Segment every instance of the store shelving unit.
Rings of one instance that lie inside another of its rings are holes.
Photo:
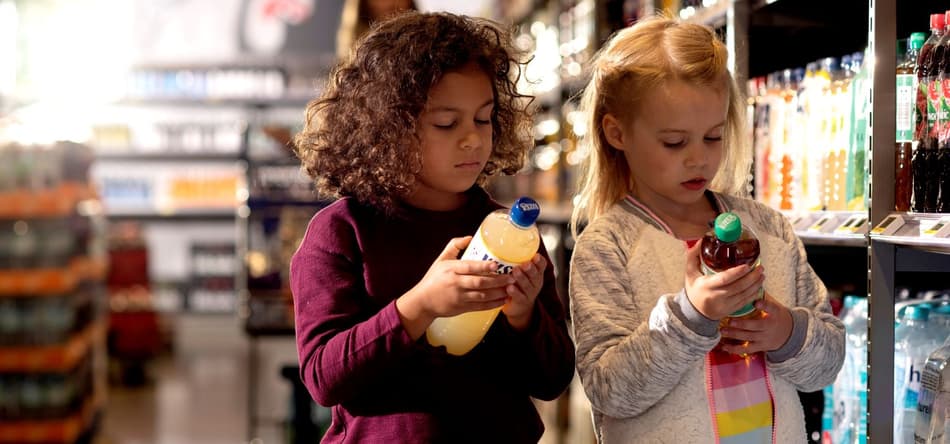
[[[84,146],[65,144],[52,147],[0,147],[5,162],[27,166],[13,178],[14,187],[0,190],[0,244],[6,251],[0,257],[0,394],[0,443],[71,443],[88,434],[94,428],[106,396],[105,371],[106,328],[104,283],[107,267],[105,252],[105,218],[94,192],[83,177],[89,166],[81,160]],[[28,178],[31,173],[42,175],[41,171],[55,171],[53,182],[38,183]],[[58,154],[35,163],[30,158],[35,149]]]

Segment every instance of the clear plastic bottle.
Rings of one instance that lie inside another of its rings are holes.
[[[921,373],[928,357],[940,344],[928,327],[930,308],[924,304],[907,305],[902,319],[895,331],[895,396],[894,444],[906,444],[915,442],[913,438],[921,380]]]
[[[944,443],[950,440],[950,400],[950,337],[941,346],[928,357],[922,373],[920,394],[918,400],[914,439],[914,443],[935,444]]]
[[[713,229],[707,232],[702,240],[701,251],[701,266],[704,274],[709,275],[717,273],[739,265],[752,264],[758,267],[760,249],[759,242],[753,231],[747,227],[743,226],[739,217],[735,213],[725,212],[716,217]],[[761,317],[762,313],[750,303],[720,321],[721,326],[727,326],[731,319],[735,318],[746,319],[755,319]],[[723,338],[722,342],[730,344],[742,344],[742,341],[727,338]],[[764,290],[760,288],[759,297],[763,296]]]
[[[515,267],[530,260],[537,253],[540,243],[539,231],[534,223],[540,212],[540,206],[532,199],[521,196],[509,210],[497,210],[489,214],[482,223],[461,259],[466,260],[490,260],[498,264],[497,274],[510,274]],[[469,312],[446,318],[436,318],[426,330],[426,336],[429,343],[434,346],[445,346],[448,353],[459,356],[468,353],[481,341],[502,308],[498,307],[490,310]]]

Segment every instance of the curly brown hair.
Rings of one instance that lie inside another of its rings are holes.
[[[316,181],[317,191],[328,196],[348,196],[387,213],[392,213],[400,199],[409,194],[422,167],[417,121],[426,106],[430,89],[446,74],[474,62],[488,75],[493,84],[495,104],[491,118],[493,134],[492,154],[477,181],[480,186],[491,176],[499,173],[512,174],[521,169],[532,143],[531,128],[531,96],[520,94],[515,86],[524,66],[518,58],[521,54],[512,47],[510,34],[491,21],[445,13],[408,12],[377,24],[359,42],[357,48],[332,71],[322,96],[307,105],[305,127],[294,137],[294,149],[307,172]]]

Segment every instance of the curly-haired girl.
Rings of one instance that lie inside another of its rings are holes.
[[[321,191],[341,198],[315,215],[291,264],[291,284],[295,301],[297,344],[302,379],[317,403],[332,407],[333,421],[324,442],[537,442],[544,429],[530,397],[554,400],[565,388],[573,375],[574,354],[545,250],[507,276],[494,273],[494,263],[456,260],[487,213],[501,207],[480,187],[490,175],[519,171],[531,142],[529,100],[515,89],[521,66],[505,32],[489,21],[442,13],[433,14],[408,13],[376,25],[332,74],[322,97],[308,105],[306,127],[295,139],[296,152]],[[463,357],[426,344],[422,334],[435,318],[501,306],[502,312],[481,343]]]

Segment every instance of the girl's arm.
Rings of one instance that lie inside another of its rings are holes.
[[[290,264],[290,281],[294,299],[296,337],[302,380],[315,400],[321,405],[330,406],[344,402],[359,395],[360,388],[384,376],[413,349],[414,343],[402,326],[393,301],[379,310],[371,306],[364,290],[361,261],[354,230],[350,224],[338,217],[323,217],[319,214],[311,221],[304,239]]]
[[[577,368],[587,395],[596,410],[608,416],[619,418],[636,416],[649,409],[673,389],[687,370],[702,363],[704,355],[720,340],[716,328],[706,331],[710,336],[699,334],[683,322],[683,313],[677,300],[689,302],[683,295],[663,295],[652,309],[637,301],[636,277],[627,272],[625,254],[632,249],[619,245],[614,237],[605,232],[592,232],[590,226],[576,243],[571,268],[570,291],[574,336],[577,349]],[[652,270],[639,270],[647,274]]]
[[[507,322],[503,321],[505,349],[505,366],[516,379],[513,386],[526,388],[529,396],[544,400],[552,400],[558,397],[568,385],[574,374],[574,346],[569,335],[565,318],[565,310],[557,293],[554,271],[547,253],[542,245],[540,253],[548,263],[544,270],[544,283],[535,302],[530,324],[525,331],[515,331]]]
[[[789,307],[797,324],[805,322],[804,341],[799,351],[787,359],[769,363],[770,370],[795,385],[798,390],[808,392],[818,390],[832,383],[843,364],[845,348],[845,334],[842,322],[831,311],[825,286],[808,263],[803,243],[795,234],[791,224],[783,217],[777,215],[783,230],[783,238],[792,246],[793,262],[798,265],[794,271],[796,278],[794,299],[797,305]],[[796,325],[796,329],[803,328]]]

